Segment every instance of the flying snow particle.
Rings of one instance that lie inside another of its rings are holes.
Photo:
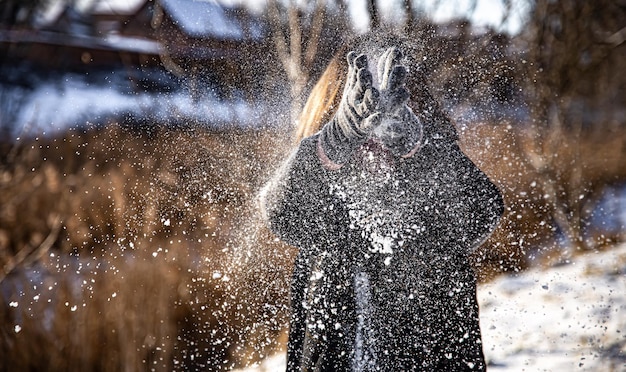
[[[324,272],[319,270],[312,272],[312,274],[310,280],[313,281],[321,279],[324,275]]]
[[[14,329],[15,333],[19,333],[21,330],[22,329],[20,325],[15,325]]]
[[[17,301],[13,301],[9,303],[10,308],[11,307],[16,307],[14,308],[18,307],[18,303]]]

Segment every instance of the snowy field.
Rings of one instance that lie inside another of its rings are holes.
[[[125,71],[95,71],[90,74],[68,73],[44,77],[18,70],[12,74],[28,76],[16,83],[0,85],[0,114],[11,115],[10,119],[0,120],[0,131],[3,125],[10,127],[8,132],[17,137],[30,136],[53,135],[70,127],[80,126],[86,123],[97,124],[107,123],[111,119],[120,119],[131,116],[138,121],[145,120],[163,123],[188,123],[209,124],[215,126],[236,124],[243,128],[255,127],[277,116],[268,114],[269,106],[262,102],[248,102],[241,91],[233,89],[228,99],[223,98],[222,88],[207,82],[199,85],[195,98],[183,82],[178,81],[163,71],[156,69],[148,71],[135,71],[137,82],[133,82]],[[283,116],[276,120],[287,120]],[[139,84],[151,87],[138,87]]]
[[[491,371],[626,371],[626,243],[611,250],[575,257],[570,264],[546,269],[535,269],[513,276],[503,276],[492,282],[479,287],[478,294],[481,310],[481,322],[485,354]],[[256,368],[249,368],[244,372],[269,372],[285,370],[285,355],[281,354],[269,359]]]

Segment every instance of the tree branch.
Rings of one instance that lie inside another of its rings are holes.
[[[290,3],[288,11],[290,38],[290,50],[291,72],[295,78],[299,75],[302,55],[302,32],[300,24],[298,10],[293,0],[290,0]]]
[[[277,2],[276,0],[270,0],[268,3],[268,11],[270,19],[270,24],[272,31],[272,36],[278,57],[291,80],[290,72],[291,70],[291,58],[289,53],[286,39],[281,28],[281,22]]]
[[[316,54],[323,25],[324,18],[325,12],[325,0],[317,0],[312,22],[310,36],[308,41],[306,50],[305,55],[304,65],[307,70],[311,68],[314,59]]]

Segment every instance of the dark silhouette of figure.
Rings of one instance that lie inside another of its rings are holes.
[[[287,370],[292,371],[449,371],[485,370],[479,322],[475,277],[467,256],[491,234],[503,212],[501,193],[458,147],[455,129],[428,91],[422,76],[408,69],[402,52],[387,40],[352,45],[359,52],[342,53],[332,61],[310,96],[299,128],[302,141],[263,190],[261,200],[270,229],[283,240],[300,249],[294,268],[291,292],[291,314]],[[382,49],[383,53],[373,77],[368,64]]]

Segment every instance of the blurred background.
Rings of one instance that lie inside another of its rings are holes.
[[[0,0],[0,371],[230,370],[254,363],[285,348],[288,313],[288,282],[295,250],[277,241],[260,222],[255,199],[259,188],[293,146],[291,135],[299,112],[311,88],[338,48],[353,37],[368,32],[395,32],[411,39],[431,89],[458,127],[462,149],[502,189],[508,209],[495,235],[471,258],[482,284],[533,269],[566,265],[578,256],[610,250],[626,240],[626,0],[531,0],[259,0]]]

